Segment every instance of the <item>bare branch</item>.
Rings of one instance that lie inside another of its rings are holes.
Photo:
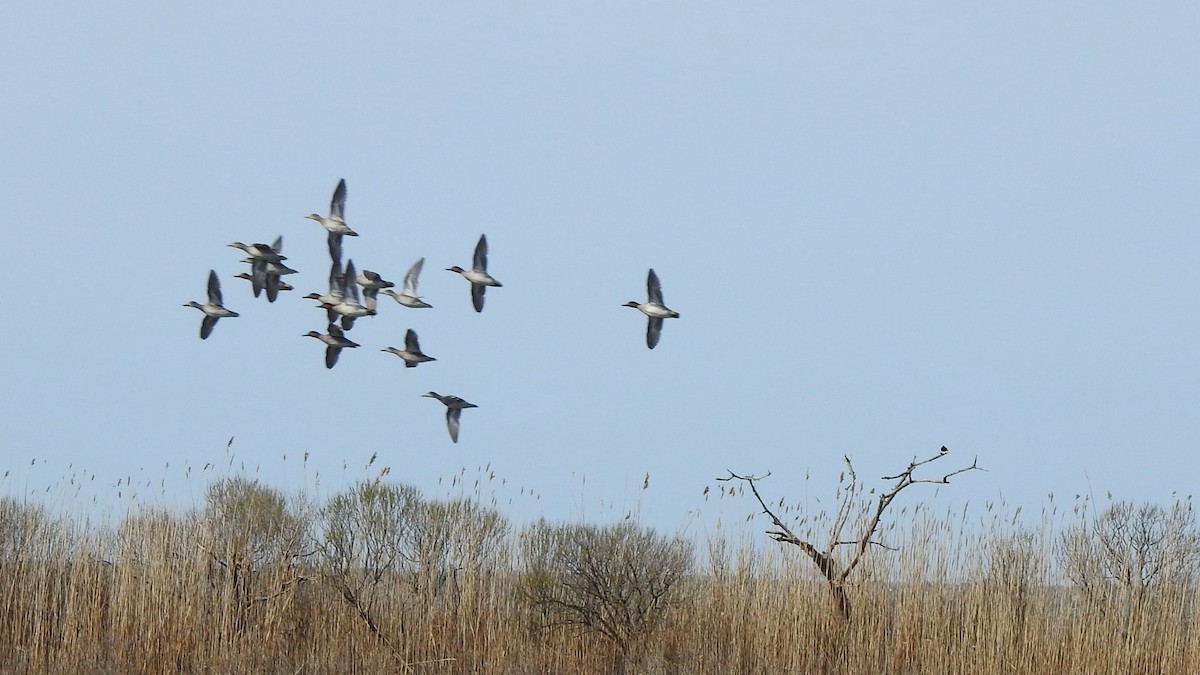
[[[728,470],[730,476],[726,478],[718,478],[726,481],[736,479],[744,481],[749,484],[753,495],[758,502],[764,513],[770,517],[774,525],[779,528],[779,532],[767,532],[778,541],[785,541],[789,543],[799,544],[802,540],[771,510],[757,489],[756,481],[769,476],[770,472],[761,477],[750,475],[742,476]]]
[[[249,599],[247,603],[259,603],[268,601],[281,596],[292,590],[292,587],[300,583],[311,581],[310,577],[300,575],[285,581],[280,584],[280,590],[274,593],[259,597]]]
[[[882,548],[889,551],[899,551],[901,548],[889,546],[879,541],[871,540],[868,544]],[[835,542],[834,546],[856,545],[860,542],[847,540],[845,541],[839,541]]]
[[[895,481],[887,491],[879,494],[873,508],[867,502],[858,500],[863,490],[849,456],[842,456],[847,469],[839,476],[838,505],[828,536],[827,552],[820,551],[810,542],[796,535],[769,506],[757,488],[757,481],[767,476],[740,475],[728,470],[729,476],[716,479],[722,481],[739,480],[749,484],[752,494],[775,528],[765,532],[775,541],[795,545],[810,557],[827,580],[834,606],[844,619],[849,619],[850,606],[846,591],[849,577],[860,564],[871,546],[891,551],[897,550],[874,538],[882,519],[898,495],[906,488],[919,483],[949,484],[951,478],[968,471],[981,470],[975,458],[969,466],[956,469],[936,478],[916,478],[913,473],[921,467],[941,459],[949,453],[948,447],[942,446],[936,454],[924,459],[913,458],[904,470],[894,476],[884,476],[883,480]],[[857,537],[852,539],[842,538],[842,532],[850,523],[856,511],[864,516],[870,514]],[[853,546],[846,565],[840,565],[832,555],[839,546]]]
[[[751,475],[749,474],[744,476],[736,474],[730,470],[726,469],[730,475],[726,477],[719,477],[715,480],[725,482],[735,480],[743,480],[750,481],[761,480],[771,475],[770,471],[760,476]]]

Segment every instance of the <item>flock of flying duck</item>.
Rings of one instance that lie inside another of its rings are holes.
[[[393,290],[396,285],[367,269],[357,272],[352,259],[342,268],[342,242],[344,236],[359,236],[345,221],[346,182],[342,178],[335,188],[328,217],[313,213],[305,217],[320,223],[326,231],[331,263],[328,293],[311,293],[303,297],[318,301],[317,307],[326,310],[327,332],[310,331],[303,336],[316,338],[326,345],[325,366],[332,369],[342,350],[361,346],[346,337],[357,318],[377,315],[377,299],[381,292],[405,307],[416,309],[431,308],[418,294],[418,278],[423,268],[424,258],[418,259],[405,274],[401,293]],[[281,236],[271,244],[234,242],[228,245],[248,254],[242,261],[250,265],[250,270],[234,276],[249,281],[255,298],[265,292],[269,302],[275,302],[280,292],[295,290],[282,277],[298,272],[286,266]],[[659,278],[651,268],[647,275],[647,302],[630,301],[621,306],[635,307],[648,317],[646,343],[651,350],[659,343],[664,318],[679,318],[679,314],[664,305]],[[482,312],[486,288],[503,286],[487,272],[488,242],[482,234],[475,248],[471,269],[464,269],[456,265],[445,269],[462,275],[470,284],[471,299],[475,312]],[[209,271],[206,303],[190,301],[183,306],[198,308],[203,314],[199,338],[208,339],[219,319],[238,317],[238,313],[224,307],[220,281],[214,269]],[[445,405],[447,425],[452,442],[457,443],[462,409],[479,407],[455,395],[443,395],[430,391],[421,396],[437,399]],[[381,350],[399,356],[408,369],[437,359],[422,353],[416,331],[407,329],[404,348],[387,347]]]

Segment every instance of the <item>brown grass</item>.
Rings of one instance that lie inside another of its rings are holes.
[[[830,609],[828,589],[799,552],[744,532],[699,543],[700,554],[677,607],[630,664],[602,636],[573,627],[539,628],[535,613],[519,594],[518,531],[508,533],[500,554],[491,553],[486,566],[465,565],[438,583],[396,569],[358,595],[376,621],[374,632],[320,563],[312,544],[317,517],[298,555],[265,555],[234,573],[236,560],[204,514],[142,514],[114,528],[62,522],[38,507],[3,500],[0,521],[0,673],[489,673],[523,675],[593,673],[1064,673],[1200,673],[1200,639],[1194,583],[1151,583],[1135,595],[1113,582],[1102,592],[1085,593],[1061,578],[1061,534],[1066,525],[1044,518],[1030,529],[1011,514],[970,523],[961,515],[935,516],[920,508],[907,510],[886,537],[897,551],[875,551],[852,592],[855,613],[847,623]]]

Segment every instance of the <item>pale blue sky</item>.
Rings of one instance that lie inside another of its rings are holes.
[[[937,3],[808,5],[799,3],[303,3],[16,3],[2,8],[0,130],[9,255],[1,273],[8,293],[0,490],[13,495],[50,489],[63,507],[83,500],[118,505],[116,481],[133,475],[146,499],[193,504],[205,481],[183,481],[183,467],[223,460],[229,436],[237,459],[280,488],[333,490],[386,464],[393,477],[445,495],[440,479],[490,462],[504,513],[516,518],[611,518],[636,505],[647,522],[669,528],[723,508],[699,495],[725,469],[776,474],[767,492],[800,499],[806,471],[816,492],[831,492],[844,452],[871,478],[943,445],[988,467],[938,496],[1039,504],[1046,494],[1109,490],[1124,498],[1162,501],[1196,486],[1200,361],[1197,286],[1200,155],[1200,11],[1194,3]],[[335,182],[349,182],[347,257],[396,281],[418,256],[428,258],[421,287],[433,310],[409,311],[388,300],[349,336],[364,345],[327,372],[320,343],[300,335],[323,326],[322,313],[299,295],[324,289],[328,265],[322,229],[303,215],[326,209]],[[282,233],[298,290],[272,305],[251,296],[230,241],[269,241]],[[620,304],[644,297],[646,268],[655,267],[678,320],[668,321],[658,349],[644,347],[645,318]],[[464,280],[442,269],[467,263],[480,232],[491,241],[491,272],[504,283],[476,315]],[[197,339],[201,313],[179,305],[202,297],[209,268],[221,274],[227,305],[242,317],[221,321],[209,341]],[[418,396],[428,389],[461,395],[481,407],[464,412],[459,445],[448,442],[441,404]],[[412,327],[435,362],[410,371],[382,349]],[[77,497],[60,477],[87,480]]]

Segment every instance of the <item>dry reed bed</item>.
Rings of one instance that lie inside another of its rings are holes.
[[[969,528],[951,516],[939,518],[917,509],[904,532],[891,532],[892,551],[877,550],[852,591],[853,616],[845,622],[832,610],[826,586],[797,552],[767,541],[707,541],[707,551],[684,580],[663,625],[646,639],[633,658],[621,655],[602,635],[573,626],[546,627],[521,593],[520,531],[508,533],[486,566],[462,567],[450,578],[395,571],[359,585],[356,606],[313,555],[271,559],[237,569],[236,557],[215,548],[212,529],[197,517],[134,518],[115,530],[57,522],[9,529],[0,545],[0,673],[486,673],[509,674],[638,672],[643,673],[1200,673],[1195,584],[1154,584],[1136,595],[1110,585],[1104,593],[1085,593],[1058,577],[1058,530],[1045,522],[1035,529]],[[369,629],[363,608],[375,622]]]

